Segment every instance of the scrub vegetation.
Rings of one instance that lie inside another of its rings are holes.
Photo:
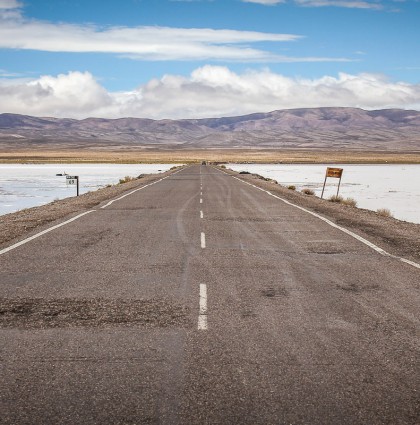
[[[334,195],[329,198],[330,203],[331,202],[338,203],[349,206],[355,207],[357,206],[357,202],[354,198],[348,197],[350,198],[344,198],[340,195]]]
[[[388,208],[381,208],[376,211],[378,215],[379,215],[383,217],[393,217],[393,216],[391,212]]]
[[[122,184],[127,183],[136,179],[135,177],[127,176],[123,177],[125,178],[119,179],[119,184]]]

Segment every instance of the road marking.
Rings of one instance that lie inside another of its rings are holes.
[[[133,194],[134,193],[144,189],[163,180],[168,177],[166,177],[146,185],[132,191],[117,198],[108,202],[108,203],[100,207],[102,209],[103,209],[109,206],[113,203],[126,197]],[[175,174],[174,172],[173,174]]]
[[[200,199],[200,204],[204,203],[203,202],[203,199],[201,197]]]
[[[414,262],[410,260],[400,257],[394,256],[392,254],[392,257],[396,258],[403,262],[408,264],[419,269],[420,269],[420,264]]]
[[[19,242],[4,249],[0,250],[0,255],[4,254],[10,251],[31,241],[47,233],[56,229],[72,222],[86,215],[95,211],[97,210],[91,210],[86,212],[85,212],[78,215],[66,221],[54,226],[47,229],[34,235]]]
[[[72,222],[85,215],[97,211],[95,210],[90,210],[80,214],[68,220],[57,225],[51,227],[30,237],[23,240],[15,244],[1,250],[0,251],[0,256],[39,237],[47,233],[65,225]],[[182,168],[175,172],[174,172],[169,175],[154,182],[141,187],[126,194],[109,202],[105,205],[101,207],[101,209],[105,208],[110,205],[114,202],[132,194],[147,187],[157,183],[168,178],[181,171],[186,168]]]
[[[203,219],[204,217],[203,211],[200,211],[200,218]]]
[[[198,330],[207,330],[208,325],[207,324],[207,316],[205,315],[199,315],[198,320]]]
[[[202,196],[202,190],[200,193],[200,196]]]
[[[410,260],[389,253],[366,239],[347,229],[336,224],[330,220],[318,214],[307,209],[292,203],[274,194],[269,191],[252,184],[221,170],[218,170],[223,173],[243,183],[253,187],[268,194],[269,195],[289,205],[299,209],[323,221],[333,227],[345,233],[366,245],[380,254],[386,256],[396,259],[412,266],[416,268],[420,269],[420,264]]]
[[[201,248],[204,248],[202,249],[206,248],[205,233],[203,232],[201,232]]]
[[[171,174],[156,181],[143,186],[119,197],[110,201],[106,204],[99,208],[103,209],[109,206],[113,203],[124,198],[133,194],[148,187],[158,183],[178,173],[184,169],[183,167],[182,169],[172,173]]]
[[[202,315],[206,315],[207,313],[207,288],[206,284],[200,284],[200,313],[198,314]]]
[[[208,326],[207,321],[207,288],[206,284],[200,284],[199,308],[198,326],[198,330],[207,330]]]

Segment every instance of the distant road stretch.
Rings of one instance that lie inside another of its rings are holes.
[[[311,424],[420,424],[420,269],[381,252],[314,215],[286,203],[215,168],[203,165],[190,167],[59,224],[0,253],[0,306],[1,424]]]

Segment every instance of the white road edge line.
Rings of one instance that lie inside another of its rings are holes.
[[[134,193],[144,189],[150,186],[160,182],[178,173],[184,169],[185,168],[182,169],[172,173],[171,174],[156,181],[143,186],[119,197],[110,201],[106,204],[99,208],[103,209],[109,206],[113,203],[124,198],[133,194]]]
[[[201,232],[201,248],[204,248],[202,249],[206,248],[206,246],[205,233],[203,232]]]
[[[207,288],[206,284],[200,284],[199,310],[198,325],[198,330],[207,330],[208,326],[207,321]]]
[[[410,260],[389,253],[366,239],[349,230],[334,223],[328,219],[318,214],[290,202],[274,194],[269,191],[252,184],[232,175],[221,170],[218,170],[223,173],[243,183],[253,187],[268,194],[269,195],[289,205],[299,209],[323,221],[333,227],[345,233],[363,243],[382,255],[394,258],[410,265],[419,269],[420,269],[420,264]]]
[[[203,219],[204,217],[203,211],[200,211],[200,218]]]
[[[408,264],[412,266],[420,269],[420,264],[417,263],[410,260],[406,259],[405,258],[392,255],[391,256],[393,257],[400,260],[401,261]]]
[[[0,255],[4,254],[10,251],[31,241],[47,233],[56,229],[72,222],[88,214],[97,211],[95,210],[90,210],[88,211],[80,214],[66,221],[54,226],[47,229],[34,235],[19,242],[4,249],[0,250]]]
[[[139,188],[121,196],[108,202],[108,203],[100,207],[102,209],[103,209],[109,206],[115,202],[124,198],[138,191],[150,186],[163,180],[164,179],[161,179],[157,181],[146,185]]]
[[[67,224],[72,222],[85,215],[97,211],[95,210],[90,210],[80,214],[64,222],[54,226],[21,241],[4,249],[0,250],[0,255],[4,254],[35,239],[47,233]],[[154,182],[141,187],[126,194],[109,202],[105,205],[99,208],[105,208],[110,205],[114,202],[132,194],[147,187],[157,183],[170,177],[178,173],[184,169],[183,168],[175,172],[174,172],[167,176]]]

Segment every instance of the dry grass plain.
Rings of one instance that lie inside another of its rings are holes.
[[[212,162],[227,162],[276,163],[356,163],[360,164],[367,163],[375,163],[379,164],[386,163],[394,164],[403,163],[420,164],[420,151],[414,152],[382,151],[373,151],[303,150],[279,150],[269,149],[265,150],[251,149],[209,149],[183,150],[170,149],[150,150],[146,149],[130,150],[61,150],[34,149],[30,150],[0,151],[0,163],[192,163],[205,160]]]

